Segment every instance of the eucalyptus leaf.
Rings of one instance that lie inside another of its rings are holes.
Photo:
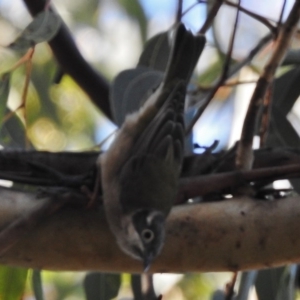
[[[1,75],[0,82],[0,121],[1,123],[5,114],[9,94],[10,84],[10,73],[5,73]]]
[[[141,275],[136,274],[132,274],[131,277],[131,288],[133,293],[134,299],[134,300],[139,299],[143,299],[142,285],[141,276]]]
[[[218,290],[214,291],[211,297],[211,300],[225,300],[226,296],[224,291],[222,290]]]
[[[275,105],[272,109],[272,113],[270,126],[266,143],[266,146],[272,147],[287,146],[296,148],[300,148],[300,139],[298,134],[294,128],[291,124],[279,109]],[[294,178],[289,180],[296,192],[300,193],[300,179]]]
[[[295,282],[297,270],[297,265],[293,264],[295,265],[286,266],[281,276],[279,285],[277,293],[276,300],[282,300],[280,299],[290,300],[294,300],[295,298],[296,290],[295,292],[296,287]]]
[[[300,67],[296,67],[285,73],[274,81],[273,98],[273,104],[277,106],[280,109],[281,113],[286,115],[292,108],[294,104],[298,98],[300,94]]]
[[[142,66],[151,68],[160,71],[164,72],[166,69],[171,50],[169,42],[169,31],[168,31],[157,34],[146,42],[144,49],[139,59],[138,66]]]
[[[4,266],[0,266],[0,299],[3,300],[18,300],[22,299],[24,293],[25,287],[28,271],[27,269],[16,268]]]
[[[36,300],[44,300],[43,290],[42,286],[42,282],[41,271],[39,270],[33,270],[32,277],[32,285],[35,297]]]
[[[267,139],[267,143],[266,141],[267,146],[281,146],[300,147],[300,141],[299,136],[291,124],[287,119],[283,112],[281,110],[274,106],[272,109],[271,121],[270,126],[269,133]]]
[[[10,49],[20,53],[24,53],[30,48],[39,43],[51,40],[55,36],[59,29],[62,23],[61,18],[57,14],[50,10],[46,10],[36,15],[32,22],[26,27],[18,38],[12,43],[7,47]]]
[[[273,97],[273,104],[271,116],[270,126],[267,139],[266,146],[270,146],[275,147],[281,146],[300,147],[300,139],[298,134],[287,118],[287,115],[290,111],[294,105],[299,96],[300,92],[300,67],[297,67],[290,70],[275,80],[274,84]],[[290,179],[290,181],[296,191],[300,194],[300,180],[296,178]]]
[[[218,55],[218,60],[210,65],[209,69],[208,67],[200,76],[199,75],[198,82],[200,82],[202,86],[213,85],[219,77],[222,72],[224,66],[223,65],[223,59],[219,56]]]
[[[16,114],[13,114],[10,118],[3,123],[1,124],[0,131],[0,139],[1,145],[11,147],[15,147],[24,149],[29,145],[26,141],[26,133],[25,128],[23,124]],[[8,114],[12,112],[8,109],[7,108],[5,114]]]
[[[119,291],[121,283],[121,278],[120,274],[107,274],[96,272],[91,273],[87,274],[84,280],[84,288],[86,296],[86,300],[108,300],[116,297]]]
[[[148,68],[144,68],[140,67],[135,69],[126,70],[120,73],[115,79],[111,87],[111,95],[110,99],[112,108],[114,115],[114,120],[118,126],[121,126],[127,114],[138,110],[147,98],[147,97],[161,82],[163,77],[163,73]]]
[[[289,49],[282,63],[282,65],[289,65],[300,64],[300,50],[298,49]]]
[[[259,300],[266,300],[275,299],[276,297],[277,292],[280,280],[281,277],[284,271],[283,267],[279,268],[276,268],[264,270],[260,270],[258,273],[255,284],[256,290],[258,297]]]

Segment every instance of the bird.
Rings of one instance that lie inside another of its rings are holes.
[[[116,135],[114,140],[107,151],[100,155],[97,164],[100,170],[104,209],[109,226],[121,250],[130,256],[143,262],[144,271],[148,270],[152,262],[160,253],[164,244],[165,236],[165,224],[177,193],[179,179],[184,153],[184,108],[187,86],[205,44],[205,37],[201,35],[195,35],[180,22],[175,28],[171,45],[171,50],[163,80],[138,110],[128,115]]]

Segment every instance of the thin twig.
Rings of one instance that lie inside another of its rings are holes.
[[[227,285],[226,283],[225,294],[225,299],[223,300],[229,300],[233,299],[234,293],[234,288],[236,281],[238,272],[234,272],[231,280]]]
[[[25,82],[24,85],[21,98],[21,103],[17,108],[5,115],[2,121],[2,123],[4,123],[9,120],[12,116],[16,114],[17,111],[21,110],[25,124],[25,129],[27,134],[27,127],[26,106],[26,102],[28,91],[30,80],[31,73],[32,69],[32,58],[34,53],[35,47],[31,47],[26,53],[9,71],[11,72],[16,69],[23,64],[25,64],[26,72]],[[30,149],[29,148],[30,143],[26,134],[25,139],[26,149]]]
[[[225,0],[216,0],[214,3],[214,4],[210,10],[206,19],[203,25],[199,31],[199,34],[205,34],[208,29],[209,29],[213,22],[220,8],[224,1]]]
[[[207,2],[206,0],[200,1],[202,0],[198,0],[197,2],[193,4],[184,11],[182,12],[182,16],[186,15],[189,11],[190,11],[196,6],[199,4],[206,4],[207,6]]]
[[[240,62],[237,63],[233,65],[232,66],[229,70],[228,74],[228,78],[232,77],[235,74],[245,66],[249,64],[253,59],[262,49],[264,47],[272,40],[273,36],[273,34],[272,33],[268,33],[267,35],[262,38],[252,50],[251,50],[246,58]]]
[[[221,75],[219,79],[207,97],[205,101],[201,107],[198,110],[192,120],[190,124],[187,127],[186,132],[187,136],[191,131],[193,127],[200,117],[206,108],[213,98],[218,89],[221,87],[227,78],[227,76],[230,64],[236,33],[238,21],[239,14],[239,10],[237,8],[237,11],[234,25],[233,30],[230,41],[229,46],[224,64],[223,70]],[[238,3],[240,3],[240,0],[239,1]]]
[[[287,179],[299,176],[300,172],[300,164],[293,164],[293,165],[263,168],[257,169],[227,172],[193,177],[180,179],[180,185],[178,195],[176,200],[176,204],[183,203],[188,199],[200,196],[204,196],[208,194],[221,192],[226,189],[232,189],[243,185],[250,182],[263,181],[274,181],[280,179]]]
[[[34,48],[30,48],[9,70],[6,72],[11,72],[15,70],[20,66],[25,63],[29,60],[30,60],[33,54]]]
[[[183,4],[183,0],[178,0],[176,17],[176,23],[180,22],[181,21],[182,13]]]
[[[279,19],[277,23],[278,25],[282,24],[283,17],[286,6],[286,2],[288,1],[284,0],[283,3],[283,4],[280,15]]]
[[[221,85],[221,87],[234,87],[239,85],[250,84],[257,83],[257,80],[231,80],[233,81],[226,82]],[[213,86],[206,86],[198,85],[196,91],[192,91],[188,93],[191,95],[196,95],[199,91],[203,92],[207,92],[212,90],[215,87]]]
[[[259,41],[257,45],[251,50],[246,58],[240,62],[237,63],[231,66],[228,72],[227,79],[228,79],[238,72],[241,69],[245,66],[249,64],[252,60],[262,49],[264,47],[272,40],[273,34],[269,33]],[[208,102],[214,95],[218,89],[219,87],[217,83],[215,83],[214,86],[209,88],[210,92],[206,97],[204,101],[203,102],[204,104]],[[196,112],[195,117],[196,115],[198,120],[202,114],[204,110],[207,106],[206,105],[203,109],[202,105]]]
[[[261,107],[262,101],[269,85],[273,80],[275,73],[283,58],[287,50],[291,40],[296,30],[297,24],[300,17],[300,1],[296,0],[286,21],[281,29],[276,43],[274,52],[264,69],[262,74],[259,79],[254,92],[252,96],[243,126],[241,138],[238,146],[236,160],[236,166],[240,169],[246,170],[251,169],[253,162],[253,152],[252,147],[253,137],[255,133],[255,127],[259,111]]]
[[[260,147],[262,147],[265,145],[267,137],[269,126],[271,113],[272,93],[272,88],[271,84],[268,88],[268,89],[264,98],[263,105],[262,120],[259,134],[260,136]]]
[[[276,33],[277,31],[277,27],[273,26],[267,19],[255,13],[250,11],[242,6],[227,0],[225,2],[226,5],[233,7],[239,8],[240,11],[246,14],[256,20],[260,22],[266,26],[268,28],[269,28],[272,33]]]
[[[32,47],[32,50],[31,55],[26,63],[26,74],[24,86],[22,95],[20,108],[22,109],[25,126],[25,133],[26,131],[25,138],[26,139],[25,141],[26,149],[30,149],[29,148],[30,143],[27,134],[27,122],[26,107],[26,103],[29,85],[31,76],[32,68],[32,58],[34,53],[35,47]]]

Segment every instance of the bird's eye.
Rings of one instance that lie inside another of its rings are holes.
[[[144,229],[142,232],[142,236],[143,240],[147,243],[151,242],[154,238],[154,234],[153,231],[152,231],[148,229]]]

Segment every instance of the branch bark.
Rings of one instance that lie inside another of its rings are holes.
[[[178,206],[173,209],[167,223],[167,231],[166,244],[162,253],[154,263],[149,272],[199,272],[244,270],[279,266],[300,261],[300,241],[299,237],[300,215],[300,197],[293,197],[269,202],[256,200],[244,197],[218,202]],[[109,230],[102,208],[98,210],[85,210],[73,208],[67,208],[47,217],[37,226],[22,237],[17,244],[4,254],[0,256],[0,263],[6,265],[54,270],[97,270],[113,272],[142,272],[142,263],[132,259],[121,252]],[[10,190],[0,189],[0,225],[3,229],[9,222],[29,211],[36,205],[37,201],[34,194],[26,194]]]

